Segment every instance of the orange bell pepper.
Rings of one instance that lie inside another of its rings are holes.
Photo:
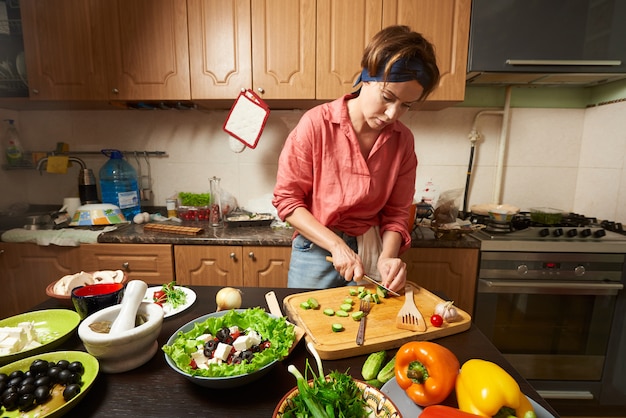
[[[456,356],[448,349],[436,343],[424,341],[414,341],[402,345],[396,354],[395,373],[397,383],[407,394],[412,401],[421,406],[426,406],[439,403],[446,399],[454,388],[460,365]]]
[[[422,413],[419,416],[419,418],[480,418],[480,416],[476,415],[466,412],[460,410],[452,407],[441,405],[432,405],[423,409]]]

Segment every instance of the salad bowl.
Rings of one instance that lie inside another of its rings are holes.
[[[278,362],[288,355],[289,351],[295,340],[295,333],[292,325],[283,318],[272,315],[257,307],[248,309],[238,309],[211,313],[200,317],[184,325],[173,334],[162,348],[164,352],[167,364],[176,372],[195,384],[210,388],[224,389],[242,386],[257,380],[269,372]],[[221,328],[237,326],[241,330],[253,329],[269,342],[263,350],[255,353],[250,362],[245,361],[239,364],[212,364],[207,368],[193,368],[191,354],[204,344],[197,338],[209,334],[214,337]]]

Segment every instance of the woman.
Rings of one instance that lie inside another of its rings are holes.
[[[438,83],[439,74],[432,45],[419,34],[404,26],[391,26],[380,31],[366,47],[361,61],[362,73],[356,85],[362,83],[358,91],[307,111],[287,139],[280,156],[273,202],[280,218],[290,223],[295,228],[288,282],[289,287],[310,288],[325,288],[342,286],[351,281],[357,283],[366,272],[393,290],[403,289],[406,281],[406,265],[398,255],[410,246],[411,239],[407,221],[415,189],[417,160],[414,150],[414,137],[410,130],[397,120],[414,104],[424,100]]]

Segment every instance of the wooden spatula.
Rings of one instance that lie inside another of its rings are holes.
[[[425,332],[427,328],[425,320],[415,304],[413,296],[413,287],[408,284],[405,288],[405,301],[396,318],[396,327],[413,331]]]
[[[276,295],[274,291],[269,291],[265,296],[267,304],[271,314],[278,317],[282,317],[283,315]],[[305,334],[305,330],[301,327],[297,325],[292,323],[294,326],[295,340],[290,350],[290,352],[292,351]],[[292,322],[286,321],[290,324]]]

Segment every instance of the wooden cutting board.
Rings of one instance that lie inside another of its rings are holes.
[[[326,316],[322,309],[329,308],[337,311],[345,298],[354,299],[354,310],[358,310],[359,298],[348,294],[351,287],[345,287],[306,292],[289,295],[283,301],[284,309],[291,321],[304,328],[306,332],[305,339],[313,343],[321,358],[329,360],[345,358],[377,351],[397,348],[409,341],[429,340],[466,331],[471,325],[471,316],[457,307],[462,320],[445,324],[438,328],[430,325],[430,319],[436,305],[444,300],[425,289],[407,281],[407,285],[414,286],[414,299],[427,324],[427,329],[424,333],[396,328],[396,317],[405,300],[405,296],[384,298],[379,304],[374,304],[367,318],[364,345],[358,346],[355,341],[359,323],[350,317]],[[320,303],[319,309],[302,309],[299,304],[312,297]],[[332,332],[332,323],[341,323],[345,329],[340,332]],[[375,286],[364,286],[374,293]]]

